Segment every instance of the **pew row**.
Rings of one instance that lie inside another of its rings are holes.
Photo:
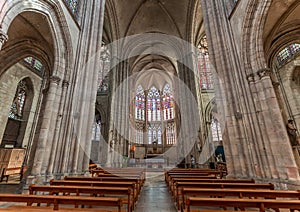
[[[60,196],[46,195],[12,194],[0,194],[0,201],[3,202],[20,202],[27,203],[27,206],[31,206],[35,203],[39,204],[44,203],[48,205],[53,205],[53,210],[59,210],[60,206],[63,205],[74,205],[75,207],[79,205],[94,206],[111,207],[111,211],[116,211],[121,212],[122,204],[122,202],[120,198],[101,197],[94,197],[72,196]]]
[[[63,196],[64,195],[68,194],[69,195],[74,194],[78,196],[86,194],[88,194],[92,196],[103,196],[110,195],[117,196],[122,199],[122,204],[127,204],[127,211],[129,212],[133,210],[134,203],[133,192],[131,188],[117,187],[89,187],[91,186],[82,187],[76,186],[78,187],[70,186],[56,186],[36,185],[32,184],[29,188],[29,194],[31,195],[35,195],[43,192],[43,195],[45,191],[48,195],[59,195],[61,192]]]
[[[278,210],[282,208],[290,209],[291,211],[300,209],[300,200],[272,199],[248,199],[226,198],[207,198],[193,197],[189,197],[187,200],[187,209],[182,211],[186,212],[190,212],[203,211],[200,209],[192,210],[192,207],[196,206],[199,207],[205,206],[214,207],[224,207],[247,208],[258,208],[260,212],[265,212],[267,208],[270,208]]]

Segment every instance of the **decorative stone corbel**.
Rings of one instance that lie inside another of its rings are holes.
[[[263,69],[259,69],[261,70],[257,71],[257,74],[261,80],[263,77],[270,76],[271,74],[271,70],[269,68],[265,68]]]
[[[0,26],[0,51],[2,49],[2,45],[8,40],[8,35],[2,30],[2,26]]]
[[[255,81],[255,76],[252,72],[251,74],[247,75],[247,79],[248,83],[256,82]]]

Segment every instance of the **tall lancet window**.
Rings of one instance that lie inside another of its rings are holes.
[[[214,89],[212,72],[211,67],[209,60],[209,56],[207,43],[206,36],[202,36],[204,37],[200,40],[198,47],[199,52],[198,50],[197,54],[198,60],[197,62],[198,66],[198,70],[200,81],[200,86],[202,90],[205,90]]]
[[[102,43],[102,45],[100,55],[100,69],[98,77],[98,92],[103,93],[107,93],[109,90],[109,80],[110,62],[110,53],[109,49],[105,43]]]
[[[149,122],[154,121],[161,121],[161,103],[160,96],[159,92],[157,88],[153,86],[149,91],[147,98],[148,117],[148,120]]]
[[[163,94],[163,108],[164,120],[169,120],[174,119],[174,99],[173,97],[171,88],[169,84],[168,84],[164,87]]]
[[[145,121],[145,93],[141,85],[139,85],[136,92],[135,103],[135,119],[138,120]]]
[[[218,120],[213,116],[211,118],[211,129],[212,137],[212,141],[222,141],[222,135],[221,126]]]
[[[174,99],[173,95],[172,90],[169,84],[166,84],[163,91],[163,112],[164,120],[165,120],[169,121],[166,124],[166,141],[167,145],[171,145],[176,143],[176,132],[174,118],[175,118],[174,103]]]
[[[25,80],[23,80],[19,82],[15,96],[9,113],[9,118],[16,119],[22,119],[23,115],[23,111],[25,103],[26,97],[26,92],[27,88]]]

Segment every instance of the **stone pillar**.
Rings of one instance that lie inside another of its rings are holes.
[[[32,175],[37,176],[45,175],[48,164],[48,158],[47,158],[50,154],[52,146],[52,139],[54,135],[53,117],[56,117],[57,112],[58,111],[54,109],[55,103],[55,101],[57,97],[57,92],[58,86],[61,80],[59,77],[53,76],[50,78],[50,82],[49,89],[47,95],[46,105],[45,108],[40,132],[36,151],[32,170]],[[39,179],[43,181],[46,179]]]
[[[55,174],[60,173],[60,175],[64,175],[61,168],[64,161],[62,160],[63,156],[63,150],[65,146],[65,139],[63,139],[64,134],[59,132],[61,132],[66,129],[67,129],[66,124],[66,120],[63,119],[65,119],[67,114],[65,114],[65,105],[67,93],[68,92],[69,82],[63,79],[62,86],[60,102],[64,104],[60,105],[59,111],[57,115],[57,124],[55,137],[52,151],[53,152],[51,155],[48,169],[48,173],[51,174]]]
[[[222,90],[218,90],[226,100],[224,106],[226,118],[226,126],[223,136],[223,142],[226,159],[228,174],[227,178],[254,178],[256,181],[273,183],[280,188],[285,188],[299,184],[299,176],[290,146],[285,126],[272,82],[269,75],[269,70],[264,68],[265,64],[262,58],[256,57],[258,68],[254,68],[240,57],[241,53],[249,50],[248,48],[240,49],[236,42],[240,37],[234,37],[231,24],[227,14],[224,9],[225,5],[225,1],[202,0],[201,3],[206,31],[211,62],[222,82]],[[260,39],[256,38],[255,42]]]
[[[0,52],[1,50],[3,45],[8,39],[8,35],[3,31],[1,25],[0,27]]]
[[[92,127],[95,114],[95,107],[97,90],[98,76],[100,68],[100,55],[102,40],[102,35],[104,15],[105,0],[100,0],[96,1],[86,1],[82,17],[81,30],[78,45],[78,53],[76,59],[76,65],[73,77],[74,77],[75,88],[72,92],[73,98],[71,118],[68,131],[69,135],[67,136],[68,142],[65,152],[66,163],[72,173],[77,174],[87,173],[88,169],[91,149]]]

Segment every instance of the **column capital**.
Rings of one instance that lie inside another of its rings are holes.
[[[62,80],[57,76],[51,76],[50,79],[51,84],[52,82],[58,84],[60,84],[58,83]]]
[[[257,71],[257,74],[261,80],[263,77],[270,76],[272,72],[271,71],[269,68],[265,68],[261,69]]]
[[[256,82],[255,81],[255,74],[252,73],[247,75],[247,79],[248,83]]]
[[[68,87],[70,83],[68,82],[70,81],[64,80],[62,82],[62,87]]]

